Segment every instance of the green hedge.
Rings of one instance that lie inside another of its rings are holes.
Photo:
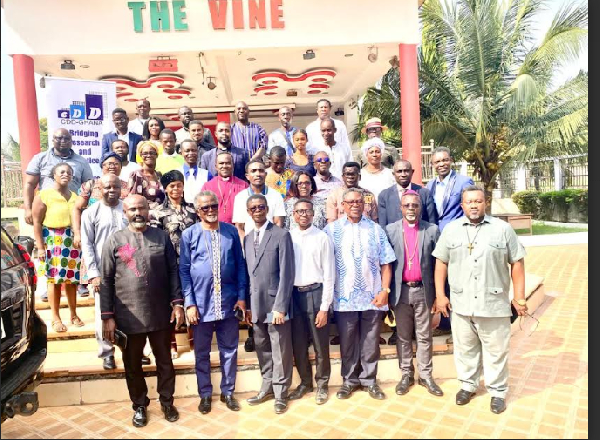
[[[530,190],[518,192],[512,195],[512,199],[518,207],[521,213],[528,213],[533,214],[534,218],[541,220],[568,222],[570,218],[576,218],[576,221],[588,222],[588,190],[578,189],[565,189],[559,191],[541,192]]]

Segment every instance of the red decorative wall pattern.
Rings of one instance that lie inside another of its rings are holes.
[[[254,74],[251,79],[258,84],[254,87],[254,92],[259,95],[272,96],[280,94],[285,94],[289,89],[294,89],[307,94],[321,94],[331,87],[329,83],[336,75],[336,71],[329,69],[316,69],[297,75],[293,75],[276,71],[268,71]]]
[[[176,75],[161,75],[154,76],[144,81],[138,81],[123,77],[114,77],[102,78],[102,80],[115,82],[117,85],[117,99],[123,99],[128,102],[134,102],[147,96],[148,90],[154,88],[158,89],[167,95],[169,99],[176,100],[181,99],[186,95],[191,95],[191,88],[183,86],[185,80],[181,77]],[[143,91],[143,95],[137,95]]]

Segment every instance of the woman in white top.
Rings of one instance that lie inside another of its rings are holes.
[[[380,193],[384,190],[396,184],[392,171],[382,165],[382,152],[385,149],[385,145],[381,139],[377,138],[371,138],[362,145],[361,150],[367,161],[367,165],[361,170],[360,186],[371,191],[377,199]]]

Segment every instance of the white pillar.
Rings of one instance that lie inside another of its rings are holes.
[[[524,165],[521,165],[516,168],[515,174],[516,172],[516,191],[522,191],[527,189],[526,182],[526,170]]]
[[[554,174],[555,190],[561,190],[563,187],[563,177],[561,167],[560,159],[554,159]]]
[[[466,162],[461,162],[460,165],[461,165],[460,174],[466,176],[468,176],[468,163]]]

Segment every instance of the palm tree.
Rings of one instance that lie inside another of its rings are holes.
[[[554,71],[567,63],[576,61],[587,42],[588,4],[570,4],[563,7],[555,16],[540,44],[533,44],[533,35],[538,16],[548,2],[544,0],[427,0],[421,10],[423,44],[418,52],[424,139],[434,139],[437,145],[448,145],[457,157],[463,158],[472,164],[477,178],[483,183],[489,203],[499,173],[505,165],[535,157],[579,153],[587,150],[588,99],[587,93],[588,75],[582,72],[575,78],[556,88],[552,81]],[[370,90],[365,97],[364,109],[375,110],[377,94]],[[383,120],[387,111],[379,111]],[[382,101],[382,106],[390,104]]]

